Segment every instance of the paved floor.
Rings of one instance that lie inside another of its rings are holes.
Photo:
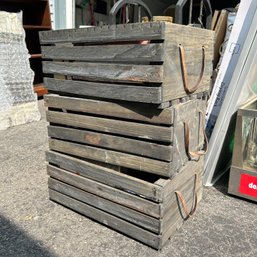
[[[47,181],[44,152],[47,148],[46,122],[44,116],[41,121],[12,128],[5,131],[0,131],[0,246],[0,257],[25,257],[38,256],[67,257],[71,256],[80,257],[88,256],[133,257],[160,257],[195,256],[250,257],[257,257],[257,204],[231,197],[226,194],[226,178],[218,186],[204,189],[204,197],[194,217],[185,223],[182,229],[177,232],[160,252],[154,250],[114,231],[48,200]],[[42,101],[39,102],[42,110]]]

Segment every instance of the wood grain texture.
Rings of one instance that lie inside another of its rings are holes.
[[[98,196],[59,181],[55,179],[49,178],[48,183],[49,188],[65,195],[73,198],[82,202],[90,205],[120,218],[138,226],[157,234],[159,234],[160,230],[160,220],[154,218],[129,208],[113,202]]]
[[[158,23],[138,23],[134,24],[118,25],[98,27],[78,29],[71,29],[51,31],[49,32],[45,31],[41,31],[39,34],[41,44],[52,44],[65,42],[76,43],[96,43],[98,44],[108,42],[130,41],[153,40],[159,40],[164,39],[164,23]]]
[[[156,249],[159,249],[160,243],[160,236],[154,234],[128,222],[118,218],[112,215],[91,206],[69,197],[50,189],[49,191],[50,199],[61,204],[82,214],[103,224],[125,234],[142,242]]]
[[[71,155],[98,161],[124,167],[135,169],[139,171],[143,171],[154,174],[160,175],[166,177],[170,177],[170,173],[171,173],[170,169],[171,163],[159,161],[147,158],[137,156],[129,154],[126,154],[109,150],[106,150],[89,146],[62,141],[53,139],[49,139],[49,148],[52,150]]]
[[[163,202],[163,187],[143,180],[142,179],[138,179],[132,176],[127,175],[117,171],[76,158],[66,155],[51,151],[47,151],[46,154],[46,160],[50,163],[58,166],[63,169],[79,175],[102,183],[121,190],[132,193],[136,195],[141,196],[152,201],[159,202]]]
[[[55,124],[59,124],[88,129],[92,130],[121,135],[125,135],[137,138],[167,142],[172,142],[173,136],[173,127],[164,127],[139,123],[122,121],[118,120],[87,116],[86,115],[82,115],[66,113],[50,111],[46,112],[47,121]]]
[[[138,44],[114,45],[90,46],[67,46],[69,47],[61,46],[41,46],[42,53],[42,57],[46,59],[67,60],[79,61],[100,62],[128,62],[132,63],[157,62],[163,62],[163,44],[155,43],[157,44],[150,44],[142,45]]]
[[[59,93],[66,93],[81,96],[97,97],[102,98],[131,101],[151,103],[160,103],[161,99],[161,87],[153,87],[141,86],[116,84],[95,82],[56,79],[48,78],[44,78],[44,84],[48,91]]]
[[[206,102],[203,100],[196,99],[178,105],[174,107],[175,115],[174,113],[175,118],[174,125],[174,140],[173,145],[177,147],[173,147],[174,150],[173,155],[173,168],[176,173],[189,161],[189,157],[186,150],[185,144],[185,140],[184,123],[186,122],[189,127],[189,151],[197,151],[202,149],[204,143],[203,126],[203,118],[199,112],[205,113],[206,107]]]
[[[158,204],[134,195],[130,193],[125,192],[103,184],[78,175],[61,169],[53,166],[48,166],[48,172],[49,176],[56,179],[68,184],[86,191],[93,194],[98,195],[106,199],[130,208],[156,218],[160,218],[161,214],[160,209],[160,205]]]
[[[101,133],[97,133],[89,131],[67,128],[60,127],[56,126],[48,126],[48,136],[52,138],[60,139],[75,142],[82,143],[94,146],[115,150],[136,155],[148,157],[161,160],[170,161],[172,160],[172,146],[167,146],[148,142],[121,137]]]
[[[162,65],[144,65],[122,64],[101,63],[79,62],[61,62],[43,61],[43,72],[46,74],[54,74],[76,76],[82,77],[88,80],[97,81],[123,82],[134,83],[150,82],[153,83],[161,83],[163,80],[163,69]]]
[[[95,100],[61,96],[48,94],[44,96],[46,107],[60,108],[68,110],[75,111],[104,116],[120,118],[129,120],[133,120],[156,124],[162,124],[173,125],[173,109],[169,108],[163,110],[159,110],[152,105],[148,104],[129,103],[123,102],[119,102],[119,103]]]
[[[199,77],[202,65],[202,45],[205,49],[205,67],[202,82],[198,89],[195,93],[206,91],[208,91],[210,87],[210,81],[213,69],[212,60],[213,62],[214,46],[214,33],[213,31],[176,24],[171,24],[165,23],[165,48],[164,75],[164,80],[162,85],[163,89],[163,95],[162,102],[168,101],[185,96],[187,94],[184,89],[183,78],[179,49],[180,44],[184,47],[185,53],[185,62],[187,67],[188,79],[191,86],[195,85]]]
[[[194,178],[195,174],[197,174],[200,182],[203,173],[204,165],[204,159],[202,156],[198,162],[194,162],[192,161],[187,163],[187,165],[182,168],[180,172],[176,174],[173,178],[168,180],[163,181],[167,183],[164,186],[164,199],[169,199],[170,195],[174,194],[174,189],[182,188],[184,183],[192,178]],[[164,210],[169,203],[168,202],[168,201],[164,203]]]

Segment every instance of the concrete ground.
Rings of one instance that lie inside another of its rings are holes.
[[[12,128],[0,132],[0,248],[0,257],[42,256],[61,257],[107,256],[114,257],[149,257],[208,256],[213,257],[220,256],[224,257],[257,256],[257,208],[256,204],[226,195],[227,183],[226,178],[215,187],[204,189],[204,197],[195,214],[170,240],[160,253],[144,245],[59,205],[49,200],[48,195],[45,156],[44,152],[47,148],[47,137],[45,116],[41,121]],[[43,104],[41,100],[40,105],[42,110]]]

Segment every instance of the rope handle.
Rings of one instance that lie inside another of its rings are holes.
[[[181,203],[183,210],[186,216],[184,219],[185,220],[189,219],[195,212],[197,208],[198,199],[197,196],[196,188],[198,176],[199,175],[195,173],[194,191],[194,197],[193,195],[194,200],[190,211],[184,197],[181,192],[177,191],[175,191],[175,195],[176,194],[178,199]]]
[[[208,150],[208,139],[205,131],[204,124],[204,115],[202,111],[199,111],[199,113],[202,118],[202,129],[204,137],[204,149],[202,150],[194,151],[190,151],[189,147],[190,143],[190,133],[189,126],[187,122],[184,122],[184,126],[185,144],[185,149],[188,156],[189,160],[197,161],[199,160],[201,156],[205,155]]]
[[[189,86],[187,70],[187,68],[185,60],[185,53],[184,48],[180,43],[179,47],[181,63],[182,68],[182,72],[184,88],[187,94],[194,93],[199,87],[202,81],[204,73],[205,65],[205,49],[203,45],[202,47],[202,65],[200,74],[198,79],[196,83],[193,87]]]

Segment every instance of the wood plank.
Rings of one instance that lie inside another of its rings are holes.
[[[217,24],[218,19],[220,14],[220,10],[215,10],[212,18],[211,29],[211,30],[215,30],[215,28]]]
[[[230,13],[226,10],[221,10],[215,29],[215,36],[214,55],[214,59],[213,63],[214,67],[216,67],[219,61],[220,55],[220,48],[222,43],[223,43],[227,28],[227,23],[228,13]]]
[[[110,62],[141,62],[163,62],[163,44],[156,43],[158,44],[150,44],[142,45],[138,44],[114,45],[92,46],[75,46],[71,47],[59,46],[41,46],[42,54],[43,58],[50,59],[62,60],[85,61],[93,62],[97,61]]]
[[[48,183],[49,188],[65,195],[73,198],[101,210],[118,217],[129,222],[157,234],[160,232],[160,220],[154,218],[129,208],[105,199],[96,195],[92,194],[80,189],[74,187],[65,183],[59,181],[55,179],[49,178]]]
[[[135,85],[119,85],[115,84],[94,82],[80,81],[68,80],[60,79],[44,78],[44,84],[48,90],[53,92],[60,93],[67,93],[75,95],[95,97],[120,100],[133,101],[143,102],[150,103],[160,103],[161,99],[161,91],[162,91],[161,87],[133,86]]]
[[[116,217],[105,212],[88,205],[50,189],[49,191],[50,199],[61,204],[82,214],[103,224],[125,234],[142,242],[156,249],[159,249],[160,241],[160,236],[156,235],[128,222],[122,220]]]
[[[151,40],[159,40],[164,39],[164,34],[163,32],[165,23],[157,22],[159,23],[138,23],[134,24],[118,25],[88,28],[78,29],[71,29],[51,31],[47,32],[45,31],[39,32],[40,42],[42,44],[52,44],[65,42],[76,43],[96,43],[98,44],[106,42],[132,41]]]
[[[163,89],[163,97],[162,102],[168,101],[186,96],[187,94],[184,88],[183,76],[181,66],[181,60],[179,48],[179,44],[183,46],[185,53],[185,61],[187,69],[189,85],[191,86],[195,85],[200,75],[202,66],[202,45],[205,49],[205,64],[202,82],[194,93],[208,91],[210,87],[210,81],[213,69],[213,64],[212,64],[214,48],[214,32],[210,30],[206,30],[188,26],[182,26],[178,24],[168,24],[167,22],[165,33],[165,50],[164,73],[164,80],[162,85]]]
[[[180,212],[176,212],[176,214],[172,216],[172,222],[167,225],[165,230],[161,238],[160,249],[165,245],[170,237],[182,226],[185,221],[181,218],[181,216]],[[201,201],[202,197],[202,190],[200,190],[198,196],[198,203]],[[187,203],[189,204],[189,205],[193,203],[191,202]]]
[[[170,108],[162,110],[158,110],[155,106],[147,104],[130,103],[122,102],[118,103],[94,100],[60,96],[56,95],[51,95],[49,94],[44,97],[45,101],[45,105],[48,107],[59,108],[74,111],[83,112],[91,114],[95,114],[103,116],[114,117],[131,120],[143,121],[148,123],[173,125],[173,109]]]
[[[50,151],[46,153],[46,160],[50,163],[58,166],[64,169],[79,175],[102,183],[113,187],[117,189],[123,190],[156,202],[163,202],[163,197],[162,190],[163,192],[163,187],[125,174],[116,171],[108,168],[104,167],[76,158],[71,157],[66,155]]]
[[[162,65],[144,65],[122,64],[101,63],[79,62],[61,62],[43,61],[43,72],[46,74],[54,74],[76,76],[82,77],[88,80],[97,81],[123,82],[132,83],[139,83],[146,82],[157,83],[161,83],[163,79],[163,69]]]
[[[106,150],[89,146],[72,143],[53,139],[49,139],[49,148],[52,150],[80,157],[85,158],[96,160],[101,162],[108,163],[124,167],[135,169],[139,171],[143,171],[159,175],[166,177],[170,177],[170,172],[171,174],[170,168],[171,164],[168,162],[164,162],[137,156],[122,153],[109,150]]]
[[[129,122],[117,120],[108,119],[83,115],[74,114],[58,112],[50,111],[46,112],[47,121],[52,123],[66,125],[76,127],[84,128],[92,130],[121,135],[125,135],[137,138],[167,142],[172,142],[173,132],[173,127],[163,127],[154,125],[142,124],[133,122]]]
[[[187,122],[189,129],[189,151],[197,151],[203,148],[204,142],[203,128],[204,126],[203,122],[203,118],[199,112],[205,113],[206,107],[206,101],[197,99],[193,100],[177,105],[174,109],[175,113],[174,115],[176,118],[174,122],[174,143],[172,144],[177,147],[173,147],[174,151],[173,156],[173,167],[174,171],[178,171],[190,160],[185,146],[185,140],[186,140],[184,127],[185,127],[184,123]]]
[[[198,162],[196,162],[192,161],[185,166],[179,173],[171,179],[169,181],[168,179],[164,188],[164,199],[168,199],[173,192],[174,192],[174,188],[177,188],[182,187],[184,182],[190,180],[190,178],[194,176],[195,172],[200,177],[202,176],[204,163],[204,159],[202,156]]]
[[[156,218],[160,218],[161,215],[160,210],[160,204],[149,201],[142,198],[134,195],[97,182],[86,178],[81,176],[61,169],[53,166],[48,166],[47,170],[50,177],[54,178],[68,184],[86,191],[93,194],[98,195],[106,199],[130,208],[132,209]]]
[[[71,141],[76,142],[83,143],[94,146],[101,147],[109,149],[116,150],[126,153],[130,153],[136,155],[150,157],[156,159],[167,161],[172,161],[172,146],[167,146],[148,142],[121,137],[88,131],[61,127],[55,126],[48,126],[48,136],[53,138]]]

